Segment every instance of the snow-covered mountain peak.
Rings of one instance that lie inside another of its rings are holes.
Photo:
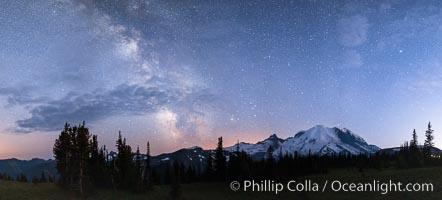
[[[327,155],[343,153],[358,154],[365,153],[369,154],[375,152],[380,149],[374,145],[367,144],[364,139],[347,129],[343,128],[341,129],[336,127],[332,128],[321,125],[317,125],[309,129],[296,133],[294,137],[290,137],[284,140],[285,139],[278,138],[276,134],[273,134],[268,138],[255,144],[241,143],[239,145],[239,149],[243,150],[255,158],[262,159],[270,145],[274,150],[274,156],[278,156],[281,151],[284,154],[294,154],[295,152],[299,155],[317,154],[322,155]],[[229,151],[236,150],[236,145],[225,149]]]
[[[305,131],[298,132],[295,136],[295,138],[303,138],[304,141],[311,142],[315,141],[328,142],[337,141],[338,139],[333,128],[329,128],[322,125],[317,125]]]

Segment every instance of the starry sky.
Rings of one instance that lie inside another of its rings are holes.
[[[85,120],[92,133],[97,134],[101,145],[107,145],[112,151],[119,129],[131,145],[143,148],[149,139],[154,155],[196,145],[206,148],[215,148],[217,136],[223,136],[226,147],[238,141],[255,142],[275,133],[283,139],[318,124],[334,127],[345,127],[360,135],[368,142],[383,148],[397,146],[410,138],[415,127],[422,144],[427,121],[433,122],[436,146],[442,147],[442,73],[442,7],[438,1],[290,1],[258,0],[254,1],[144,0],[78,0],[20,0],[14,1],[0,0],[0,158],[15,157],[25,159],[34,157],[51,158],[53,143],[65,123],[78,124]]]

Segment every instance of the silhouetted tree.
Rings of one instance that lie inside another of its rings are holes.
[[[218,143],[215,154],[215,168],[216,176],[217,180],[225,180],[226,170],[226,158],[224,154],[223,145],[223,141],[222,137],[219,137],[218,139]]]
[[[410,148],[416,150],[418,149],[418,139],[417,134],[415,129],[413,130],[412,139],[409,144]]]
[[[92,182],[97,186],[97,176],[105,171],[104,168],[105,162],[103,157],[98,150],[98,145],[97,136],[91,136],[89,129],[85,127],[85,121],[83,123],[77,126],[70,127],[70,125],[66,123],[64,129],[56,140],[54,146],[53,150],[56,161],[56,168],[60,174],[59,183],[64,187],[70,187],[71,189],[78,190],[81,195],[84,194],[87,185]]]
[[[56,159],[56,168],[60,176],[59,179],[59,184],[64,187],[67,187],[70,183],[71,185],[71,177],[70,177],[72,169],[70,162],[72,155],[71,156],[72,145],[72,141],[70,132],[72,132],[70,125],[66,123],[58,138],[55,142],[53,150],[55,161]]]
[[[89,134],[89,130],[85,127],[85,123],[83,120],[83,123],[78,127],[76,136],[75,140],[75,144],[76,144],[74,153],[78,159],[73,163],[77,166],[78,170],[78,182],[80,194],[83,195],[87,178],[87,161],[88,163],[90,153],[89,142],[91,135]]]
[[[90,143],[90,151],[91,151],[89,160],[88,161],[88,168],[89,176],[90,180],[95,187],[102,188],[107,188],[111,186],[111,183],[109,170],[106,158],[106,146],[104,146],[99,149],[98,148],[98,140],[96,135],[93,135],[91,140]]]
[[[137,148],[135,156],[135,175],[134,179],[135,189],[136,192],[141,192],[142,190],[142,174],[141,157],[139,149],[139,146],[137,146]]]
[[[434,130],[432,130],[431,122],[429,122],[428,125],[425,135],[425,140],[423,150],[424,156],[427,158],[431,157],[431,149],[432,149],[434,145],[433,138],[434,140],[433,133]]]
[[[148,140],[146,148],[146,157],[144,161],[144,164],[142,173],[142,177],[143,185],[146,190],[148,190],[152,189],[153,180],[153,175],[150,162],[151,158],[150,149],[150,144]]]
[[[126,138],[122,139],[121,132],[119,132],[119,136],[116,145],[118,152],[115,161],[115,165],[116,179],[115,181],[120,189],[128,189],[131,185],[133,181],[132,176],[133,172],[132,153],[130,145],[126,145]]]

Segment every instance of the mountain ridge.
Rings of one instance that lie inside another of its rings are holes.
[[[270,145],[274,150],[273,155],[277,157],[282,153],[283,155],[290,154],[306,155],[310,154],[321,155],[331,155],[343,153],[356,155],[357,154],[371,154],[376,152],[381,149],[375,145],[369,144],[360,136],[345,127],[341,129],[336,127],[331,128],[321,125],[317,125],[309,129],[297,132],[294,136],[283,139],[279,138],[276,134],[272,134],[269,138],[254,144],[250,143],[240,143],[223,149],[230,151],[235,151],[238,147],[240,151],[244,151],[250,155],[253,159],[263,159]]]
[[[309,129],[300,131],[292,136],[285,139],[280,138],[275,134],[271,134],[269,137],[255,143],[251,143],[241,142],[235,145],[223,148],[227,152],[235,152],[239,144],[240,151],[244,151],[250,155],[252,159],[259,160],[264,159],[268,148],[272,145],[274,158],[278,158],[281,151],[284,155],[289,153],[293,155],[296,151],[300,155],[316,154],[319,155],[332,155],[341,153],[350,154],[354,154],[364,153],[371,154],[377,152],[381,149],[375,145],[369,144],[360,136],[348,129],[335,127],[331,128],[321,125],[317,125]],[[165,170],[170,163],[176,160],[183,163],[186,167],[191,166],[199,171],[205,169],[208,157],[213,155],[213,150],[205,150],[197,145],[192,147],[183,148],[173,152],[160,154],[152,157],[151,163],[153,167],[163,170]],[[14,176],[19,173],[23,172],[29,176],[39,175],[42,170],[53,175],[56,174],[55,165],[55,161],[51,159],[47,160],[36,158],[25,161],[14,158],[10,159],[0,160],[0,172],[7,172]],[[109,152],[108,159],[115,156],[116,152]]]

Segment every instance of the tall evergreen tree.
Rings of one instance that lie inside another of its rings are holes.
[[[152,188],[153,180],[152,170],[150,164],[151,157],[150,150],[150,144],[148,140],[146,148],[146,156],[142,173],[142,177],[143,185],[146,190],[148,190]]]
[[[98,143],[97,136],[93,134],[92,139],[90,142],[90,157],[88,161],[88,171],[90,174],[89,178],[90,176],[91,181],[94,185],[98,185],[100,181],[99,179],[101,178],[100,176],[101,172],[100,171],[102,170],[100,166],[100,157],[99,159],[100,153],[98,147]]]
[[[218,143],[215,154],[215,170],[217,177],[216,175],[217,180],[225,180],[226,170],[226,158],[224,154],[223,145],[223,141],[222,137],[219,137],[218,139]]]
[[[412,139],[409,144],[410,148],[418,149],[418,139],[417,134],[415,129],[413,130]]]
[[[425,158],[426,157],[431,157],[431,150],[434,146],[434,142],[433,141],[434,137],[433,136],[433,131],[435,130],[432,130],[431,122],[429,122],[428,125],[425,135],[424,149],[423,149]]]
[[[135,173],[134,182],[136,189],[135,187],[136,192],[141,192],[142,190],[142,178],[141,173],[142,175],[141,157],[139,149],[139,146],[137,146],[137,148],[135,156]]]
[[[55,161],[56,159],[56,168],[60,176],[59,180],[59,184],[64,187],[67,187],[70,183],[71,166],[69,162],[71,158],[72,141],[70,132],[72,131],[69,124],[65,123],[64,129],[61,132],[58,138],[55,142],[53,150]]]
[[[132,152],[130,145],[126,145],[126,139],[122,137],[121,132],[119,132],[119,136],[116,145],[118,151],[117,156],[115,160],[115,170],[116,176],[115,181],[120,189],[128,189],[131,185],[133,181],[133,173]]]
[[[112,179],[111,172],[110,163],[107,156],[108,156],[108,153],[105,144],[102,148],[101,146],[98,156],[98,175],[96,175],[96,186],[105,188],[109,188],[114,185],[112,185]]]
[[[78,167],[78,182],[80,194],[83,195],[84,193],[84,189],[85,183],[87,176],[86,177],[87,171],[87,163],[89,159],[90,151],[89,144],[90,136],[88,128],[85,127],[85,122],[84,122],[79,126],[78,131],[76,137],[76,144],[77,144],[75,153],[76,152],[78,155]]]
[[[122,183],[123,176],[122,172],[124,169],[123,164],[123,160],[122,162],[123,156],[124,148],[122,136],[121,131],[119,131],[118,138],[116,142],[117,153],[116,158],[113,159],[114,166],[113,167],[114,181],[117,187],[121,187]]]

